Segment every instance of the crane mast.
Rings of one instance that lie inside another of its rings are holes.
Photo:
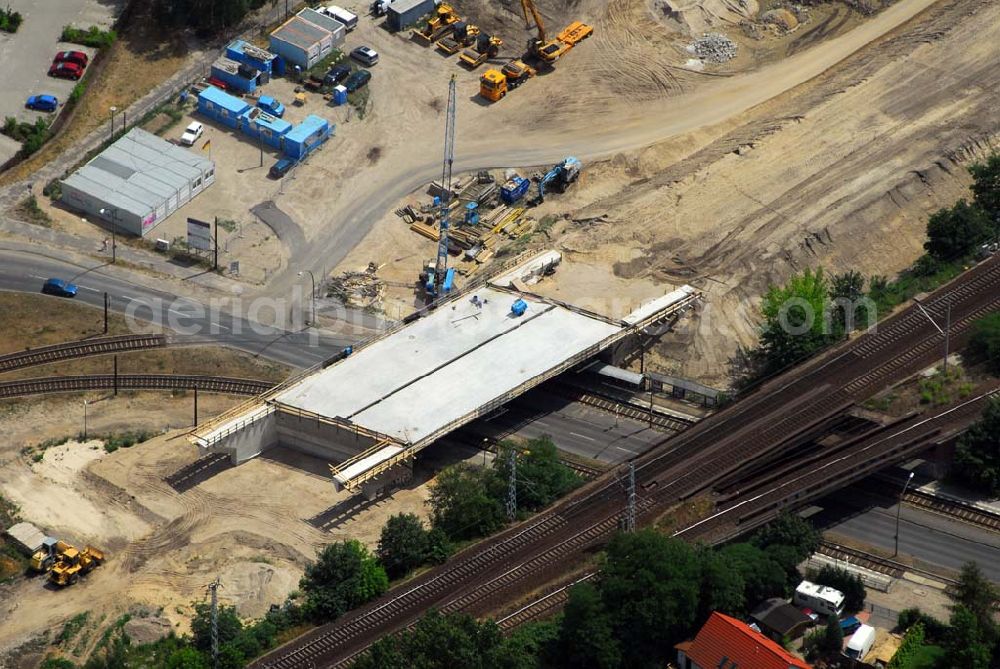
[[[449,94],[446,115],[446,123],[443,166],[441,185],[443,189],[439,219],[439,240],[433,285],[433,296],[441,296],[447,270],[448,252],[448,233],[451,195],[452,191],[452,171],[454,159],[454,150],[456,115],[456,76],[452,75],[449,85]]]
[[[522,11],[526,22],[530,28],[530,23],[533,19],[538,32],[538,40],[543,43],[546,42],[546,35],[544,25],[540,15],[532,0],[521,0]],[[529,12],[531,16],[529,19]]]

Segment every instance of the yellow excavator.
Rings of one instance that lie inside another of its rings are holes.
[[[435,8],[434,15],[423,29],[419,30],[415,30],[411,33],[419,39],[429,44],[434,42],[439,38],[447,31],[448,27],[461,20],[460,16],[456,13],[453,7],[446,3],[442,3]]]
[[[537,31],[537,37],[529,40],[527,52],[529,57],[536,59],[546,66],[550,66],[573,47],[593,34],[593,27],[578,21],[573,22],[557,35],[555,39],[549,40],[540,14],[534,4],[533,0],[521,0],[522,11],[527,27],[531,28],[532,20]],[[515,59],[506,64],[501,70],[489,69],[480,77],[480,96],[491,101],[497,101],[503,98],[507,92],[537,74],[536,70],[521,60]]]
[[[88,573],[104,562],[105,556],[103,552],[91,546],[86,547],[81,551],[71,546],[64,550],[49,572],[50,581],[59,586],[76,584],[80,577]]]

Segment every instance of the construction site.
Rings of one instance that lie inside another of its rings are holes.
[[[968,166],[1000,148],[994,93],[1000,88],[1000,6],[968,0],[836,0],[798,4],[704,0],[544,0],[443,2],[406,15],[417,2],[346,4],[359,18],[343,49],[365,44],[379,53],[367,84],[343,105],[322,84],[326,71],[273,77],[263,92],[288,104],[290,124],[319,114],[336,132],[277,179],[266,168],[284,154],[181,105],[179,127],[202,122],[206,132],[190,150],[212,157],[216,182],[155,229],[164,240],[184,239],[189,219],[232,221],[232,230],[214,233],[219,272],[185,265],[138,242],[108,241],[109,228],[41,194],[51,174],[16,183],[1,193],[6,207],[30,190],[51,222],[45,229],[2,215],[0,289],[14,296],[0,334],[0,499],[17,508],[18,529],[5,537],[24,568],[0,583],[0,667],[33,667],[51,653],[83,664],[104,633],[127,615],[134,640],[189,633],[195,602],[207,601],[208,585],[245,620],[259,619],[296,589],[307,565],[332,541],[355,538],[373,550],[385,520],[409,512],[426,521],[435,477],[446,465],[487,461],[489,443],[548,435],[588,480],[613,471],[580,506],[558,506],[525,531],[462,554],[454,573],[423,572],[389,609],[348,616],[330,633],[348,639],[335,649],[316,635],[268,659],[269,667],[341,666],[372,641],[368,629],[398,629],[429,605],[489,616],[512,615],[561,570],[613,533],[624,462],[649,463],[637,476],[649,504],[637,512],[644,523],[703,493],[727,501],[787,474],[742,467],[844,409],[921,370],[915,361],[845,369],[831,386],[810,367],[790,386],[753,402],[754,419],[723,411],[700,429],[730,388],[729,360],[759,338],[759,304],[767,289],[808,268],[893,277],[922,254],[927,216],[968,193]],[[134,298],[165,299],[163,312],[210,303],[246,322],[274,312],[273,331],[245,334],[211,310],[195,336],[160,329],[140,342],[114,316]],[[911,455],[937,437],[834,438],[838,448]],[[744,520],[723,515],[689,530],[693,541],[728,541]],[[32,293],[51,275],[80,285],[76,302]],[[790,500],[765,487],[749,526]],[[66,622],[87,612],[83,633],[60,646],[53,641]],[[674,442],[703,485],[658,452]],[[956,306],[956,321],[993,300],[978,293]],[[260,53],[268,40],[258,29],[242,36]],[[524,547],[536,541],[562,542],[545,554]],[[99,331],[101,305],[110,305],[112,324]],[[120,435],[139,432],[143,440],[117,448]],[[214,62],[224,43],[199,49]],[[479,578],[483,598],[466,601]],[[254,299],[269,305],[245,316]],[[911,429],[903,420],[878,429]]]

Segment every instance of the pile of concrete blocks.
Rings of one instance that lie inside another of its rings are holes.
[[[724,63],[734,58],[737,52],[737,46],[731,39],[719,33],[705,33],[690,46],[689,50],[698,56],[702,61],[717,64]]]

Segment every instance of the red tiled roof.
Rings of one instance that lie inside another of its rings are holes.
[[[811,669],[810,665],[790,654],[776,643],[751,629],[747,624],[715,611],[698,633],[685,655],[704,669]]]

